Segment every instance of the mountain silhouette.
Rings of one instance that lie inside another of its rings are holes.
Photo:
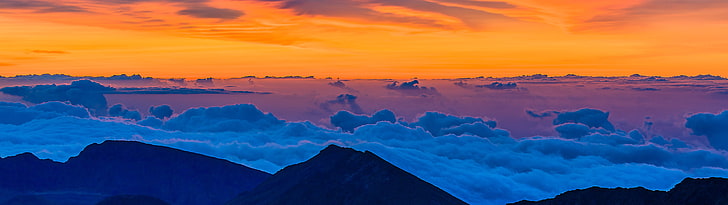
[[[100,144],[90,144],[78,156],[70,158],[67,162],[63,163],[39,159],[31,153],[25,153],[0,159],[0,187],[0,202],[25,199],[41,199],[58,204],[94,204],[109,196],[118,195],[143,195],[152,196],[175,205],[222,204],[242,192],[250,190],[268,178],[270,174],[228,161],[176,149],[128,141],[106,141]],[[34,195],[39,198],[13,198],[24,195]]]
[[[436,204],[441,205],[466,203],[442,190],[391,164],[370,152],[362,152],[347,148],[342,148],[335,145],[330,145],[312,158],[304,162],[289,166],[281,170],[252,190],[242,194],[228,203],[228,205],[251,205],[264,204],[268,205],[297,204],[314,204],[318,205],[337,204],[357,205],[362,204],[414,204],[421,205]]]
[[[708,178],[700,179],[686,178],[669,191],[656,191],[648,190],[642,187],[632,188],[614,188],[614,189],[594,187],[570,191],[561,194],[551,199],[547,199],[539,201],[521,201],[510,205],[653,205],[685,205],[690,204],[713,205],[723,205],[728,204],[728,179],[722,178]]]

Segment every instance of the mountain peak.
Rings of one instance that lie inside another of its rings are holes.
[[[40,160],[38,157],[31,153],[27,152],[19,154],[18,154],[14,156],[11,156],[4,158],[9,160],[11,159],[16,160]]]
[[[442,190],[391,164],[372,153],[357,151],[351,148],[343,148],[336,145],[329,145],[315,156],[304,162],[286,167],[249,192],[245,193],[227,204],[233,205],[242,204],[380,204],[465,204],[464,202],[450,195]]]

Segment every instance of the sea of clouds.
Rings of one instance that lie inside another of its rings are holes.
[[[5,157],[29,151],[42,158],[64,161],[80,152],[86,145],[107,140],[131,140],[172,147],[226,159],[272,173],[286,166],[304,161],[316,154],[328,144],[335,144],[371,151],[397,166],[472,204],[502,204],[526,199],[535,200],[551,197],[568,190],[593,186],[612,187],[642,187],[665,190],[687,177],[728,176],[728,112],[717,114],[704,113],[688,116],[685,125],[696,135],[706,136],[714,148],[697,148],[677,139],[667,140],[661,137],[647,137],[637,130],[624,131],[614,127],[608,120],[609,113],[596,109],[582,109],[558,113],[553,123],[558,136],[538,136],[514,139],[507,130],[498,128],[495,121],[474,117],[455,116],[434,112],[424,113],[413,122],[402,122],[393,111],[382,110],[370,115],[362,115],[341,111],[329,118],[336,129],[328,129],[309,122],[290,122],[278,119],[274,114],[264,112],[249,104],[193,108],[172,116],[173,111],[165,105],[150,108],[151,115],[141,121],[137,111],[129,111],[121,105],[111,106],[107,116],[94,116],[85,107],[52,101],[28,106],[24,104],[0,102],[0,156]]]

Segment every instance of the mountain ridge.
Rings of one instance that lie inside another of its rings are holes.
[[[116,141],[110,140],[99,144],[95,143],[88,146],[76,156],[63,163],[40,159],[29,153],[25,153],[0,159],[0,176],[9,180],[0,180],[0,192],[19,194],[41,193],[59,191],[95,194],[106,196],[126,194],[133,195],[151,195],[176,205],[211,204],[220,204],[242,192],[251,189],[270,176],[270,174],[225,160],[167,147],[153,145],[132,141]],[[79,204],[91,203],[92,198],[84,198]],[[69,201],[76,196],[68,195]]]
[[[435,186],[391,164],[369,151],[363,152],[357,151],[351,148],[343,148],[336,145],[330,145],[307,161],[289,166],[277,172],[270,178],[251,191],[244,193],[227,203],[228,205],[253,204],[408,204],[467,204]]]

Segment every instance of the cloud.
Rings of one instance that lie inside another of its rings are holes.
[[[7,87],[0,89],[0,91],[6,94],[18,96],[21,96],[23,100],[33,103],[39,103],[53,101],[68,101],[76,105],[82,105],[91,110],[93,114],[101,115],[105,114],[107,106],[107,101],[102,93],[114,90],[114,88],[104,86],[96,82],[88,80],[77,80],[79,81],[74,81],[69,85],[43,85],[27,86]]]
[[[461,125],[465,124],[474,123],[480,123],[488,125],[488,127],[493,128],[497,125],[495,121],[486,121],[481,118],[467,117],[462,117],[454,116],[436,112],[428,112],[418,118],[416,122],[409,124],[409,126],[414,127],[422,127],[430,133],[435,136],[441,136],[449,133],[443,131],[444,129],[451,128]]]
[[[232,105],[221,107],[199,108],[189,109],[177,116],[165,122],[164,127],[165,129],[189,132],[210,132],[243,131],[267,129],[271,127],[282,126],[284,122],[271,114],[262,112],[252,105],[246,104],[241,104],[237,105]]]
[[[129,75],[123,74],[119,74],[121,75],[113,75],[109,77],[105,77],[91,78],[93,79],[97,79],[114,80],[151,80],[154,78],[150,77],[144,77],[138,74]]]
[[[178,11],[177,14],[182,15],[190,16],[198,18],[214,18],[228,20],[237,19],[245,14],[241,11],[232,9],[220,8],[211,7],[207,6],[198,5],[192,6],[187,8],[183,10]]]
[[[138,74],[130,75],[123,74],[108,76],[110,77],[100,76],[72,76],[64,74],[32,74],[28,75],[17,75],[11,78],[17,79],[38,80],[77,80],[81,79],[96,80],[154,80],[150,77],[144,77]],[[54,53],[63,52],[65,51],[41,51],[41,53]]]
[[[328,83],[328,85],[341,88],[345,88],[346,86],[346,84],[340,80],[336,80],[338,81]]]
[[[429,1],[415,0],[367,0],[363,1],[349,0],[258,0],[266,2],[280,2],[280,8],[293,10],[300,15],[318,15],[338,17],[364,19],[366,20],[380,22],[390,22],[404,24],[415,24],[443,28],[450,27],[453,25],[446,25],[440,22],[440,19],[425,16],[409,15],[380,11],[373,8],[373,5],[399,7],[417,12],[432,13],[451,17],[456,19],[463,25],[472,28],[479,28],[484,26],[491,20],[500,20],[509,18],[501,15],[488,12],[480,9],[468,8],[472,6],[476,7],[506,9],[515,7],[506,2],[460,0],[447,0],[442,3]]]
[[[517,83],[511,82],[507,83],[493,82],[494,83],[483,85],[477,85],[474,87],[481,88],[486,88],[496,90],[517,89]]]
[[[436,88],[432,87],[419,86],[419,80],[412,80],[414,81],[405,82],[401,83],[401,84],[397,81],[392,82],[384,87],[391,90],[395,90],[399,91],[404,94],[417,95],[439,95],[439,93]]]
[[[396,122],[395,116],[393,112],[385,109],[386,110],[381,110],[375,113],[370,117],[365,115],[356,115],[351,113],[347,111],[340,111],[334,115],[330,117],[331,123],[336,127],[342,128],[343,131],[349,132],[353,132],[355,128],[368,124],[374,124],[378,122],[383,121]]]
[[[497,1],[488,1],[468,0],[441,0],[441,2],[445,2],[458,4],[462,5],[475,6],[487,8],[498,8],[503,9],[516,8],[516,6],[507,2]]]
[[[614,131],[616,129],[614,127],[608,119],[610,113],[595,109],[586,108],[571,112],[565,112],[559,113],[557,117],[553,122],[554,125],[558,125],[566,123],[580,123],[588,126],[591,128],[603,128],[610,131]]]
[[[336,87],[347,90],[349,92],[356,93],[360,92],[358,91],[357,90],[347,86],[342,80],[338,80],[334,82],[329,82],[328,85],[335,87]]]
[[[346,109],[351,111],[354,113],[360,114],[363,113],[362,109],[358,104],[356,101],[357,98],[358,97],[350,94],[340,94],[335,100],[331,100],[320,104],[319,107],[324,110],[328,112],[330,112],[335,111],[330,107],[337,106],[341,107],[336,110]]]
[[[269,92],[241,91],[237,91],[222,89],[212,89],[190,88],[177,88],[155,87],[141,87],[137,88],[122,88],[116,89],[113,91],[104,92],[107,94],[152,94],[156,95],[161,94],[272,94]],[[198,83],[199,85],[204,84],[202,83]]]
[[[689,117],[687,119],[685,126],[693,131],[693,134],[701,136],[706,136],[712,146],[718,149],[727,150],[728,152],[728,111],[724,111],[719,114],[703,113],[696,114]]]
[[[188,110],[166,122],[158,129],[124,121],[101,118],[82,118],[63,115],[51,118],[35,118],[21,124],[0,124],[0,156],[7,156],[30,151],[40,157],[63,161],[78,154],[84,146],[110,139],[132,140],[173,147],[226,159],[273,173],[285,166],[301,162],[313,156],[330,143],[370,151],[401,168],[471,204],[503,204],[527,199],[534,200],[548,198],[568,190],[593,186],[612,187],[632,187],[641,186],[651,189],[667,190],[686,177],[728,176],[728,157],[725,152],[708,149],[670,147],[642,140],[644,136],[637,131],[626,132],[619,130],[610,131],[601,127],[590,127],[588,135],[575,139],[568,139],[558,136],[516,138],[504,137],[508,131],[497,129],[495,124],[481,118],[448,115],[440,113],[425,114],[413,123],[396,122],[397,117],[391,112],[372,116],[356,115],[343,111],[331,117],[340,125],[347,124],[352,133],[323,128],[308,122],[285,122],[261,111],[252,105],[232,105],[221,107],[197,108]],[[7,104],[12,109],[29,110],[20,104]],[[716,123],[714,119],[693,121],[693,123]],[[11,119],[5,115],[0,115],[0,119]],[[497,141],[506,138],[511,142]]]
[[[662,89],[654,88],[632,88],[632,90],[637,91],[659,91]]]
[[[164,123],[165,122],[160,119],[155,117],[149,116],[143,120],[137,121],[137,124],[140,125],[155,128],[161,128]]]
[[[555,111],[544,111],[540,113],[536,113],[538,112],[531,110],[527,110],[525,111],[528,116],[536,118],[542,118],[551,117],[557,114],[559,113]]]
[[[38,119],[47,119],[65,116],[70,116],[82,118],[90,118],[89,111],[84,108],[59,102],[52,102],[42,103],[34,106],[28,107],[24,104],[16,103],[0,102],[0,124],[8,124],[19,125]]]
[[[684,75],[669,77],[671,79],[690,80],[728,80],[728,79],[727,79],[723,77],[714,75],[707,74],[705,75],[688,76]]]
[[[719,8],[728,8],[728,2],[711,0],[649,0],[628,8],[616,10],[611,10],[604,14],[595,16],[590,19],[585,21],[583,25],[577,27],[578,30],[601,29],[599,28],[607,27],[622,26],[634,22],[638,22],[641,20],[662,16],[672,15],[689,12],[702,11]]]
[[[83,8],[79,7],[70,5],[60,4],[49,1],[31,0],[4,0],[0,2],[0,9],[15,9],[32,10],[37,13],[48,13],[71,12],[88,12]]]
[[[154,106],[150,107],[149,111],[150,113],[151,114],[157,118],[162,119],[168,118],[172,116],[173,112],[173,111],[169,105],[161,105],[159,106]]]
[[[212,78],[205,78],[201,79],[197,79],[195,80],[195,84],[198,86],[214,86],[214,79]]]
[[[589,134],[591,129],[587,126],[583,124],[577,123],[565,123],[559,125],[555,127],[555,130],[559,133],[562,138],[569,139],[577,139],[585,136]]]
[[[43,54],[68,54],[69,52],[64,51],[48,50],[33,50],[30,52],[34,53]]]
[[[137,121],[141,120],[141,114],[139,111],[126,109],[122,104],[116,104],[112,106],[111,106],[108,111],[109,116],[114,117],[120,117],[124,119],[127,119]]]

